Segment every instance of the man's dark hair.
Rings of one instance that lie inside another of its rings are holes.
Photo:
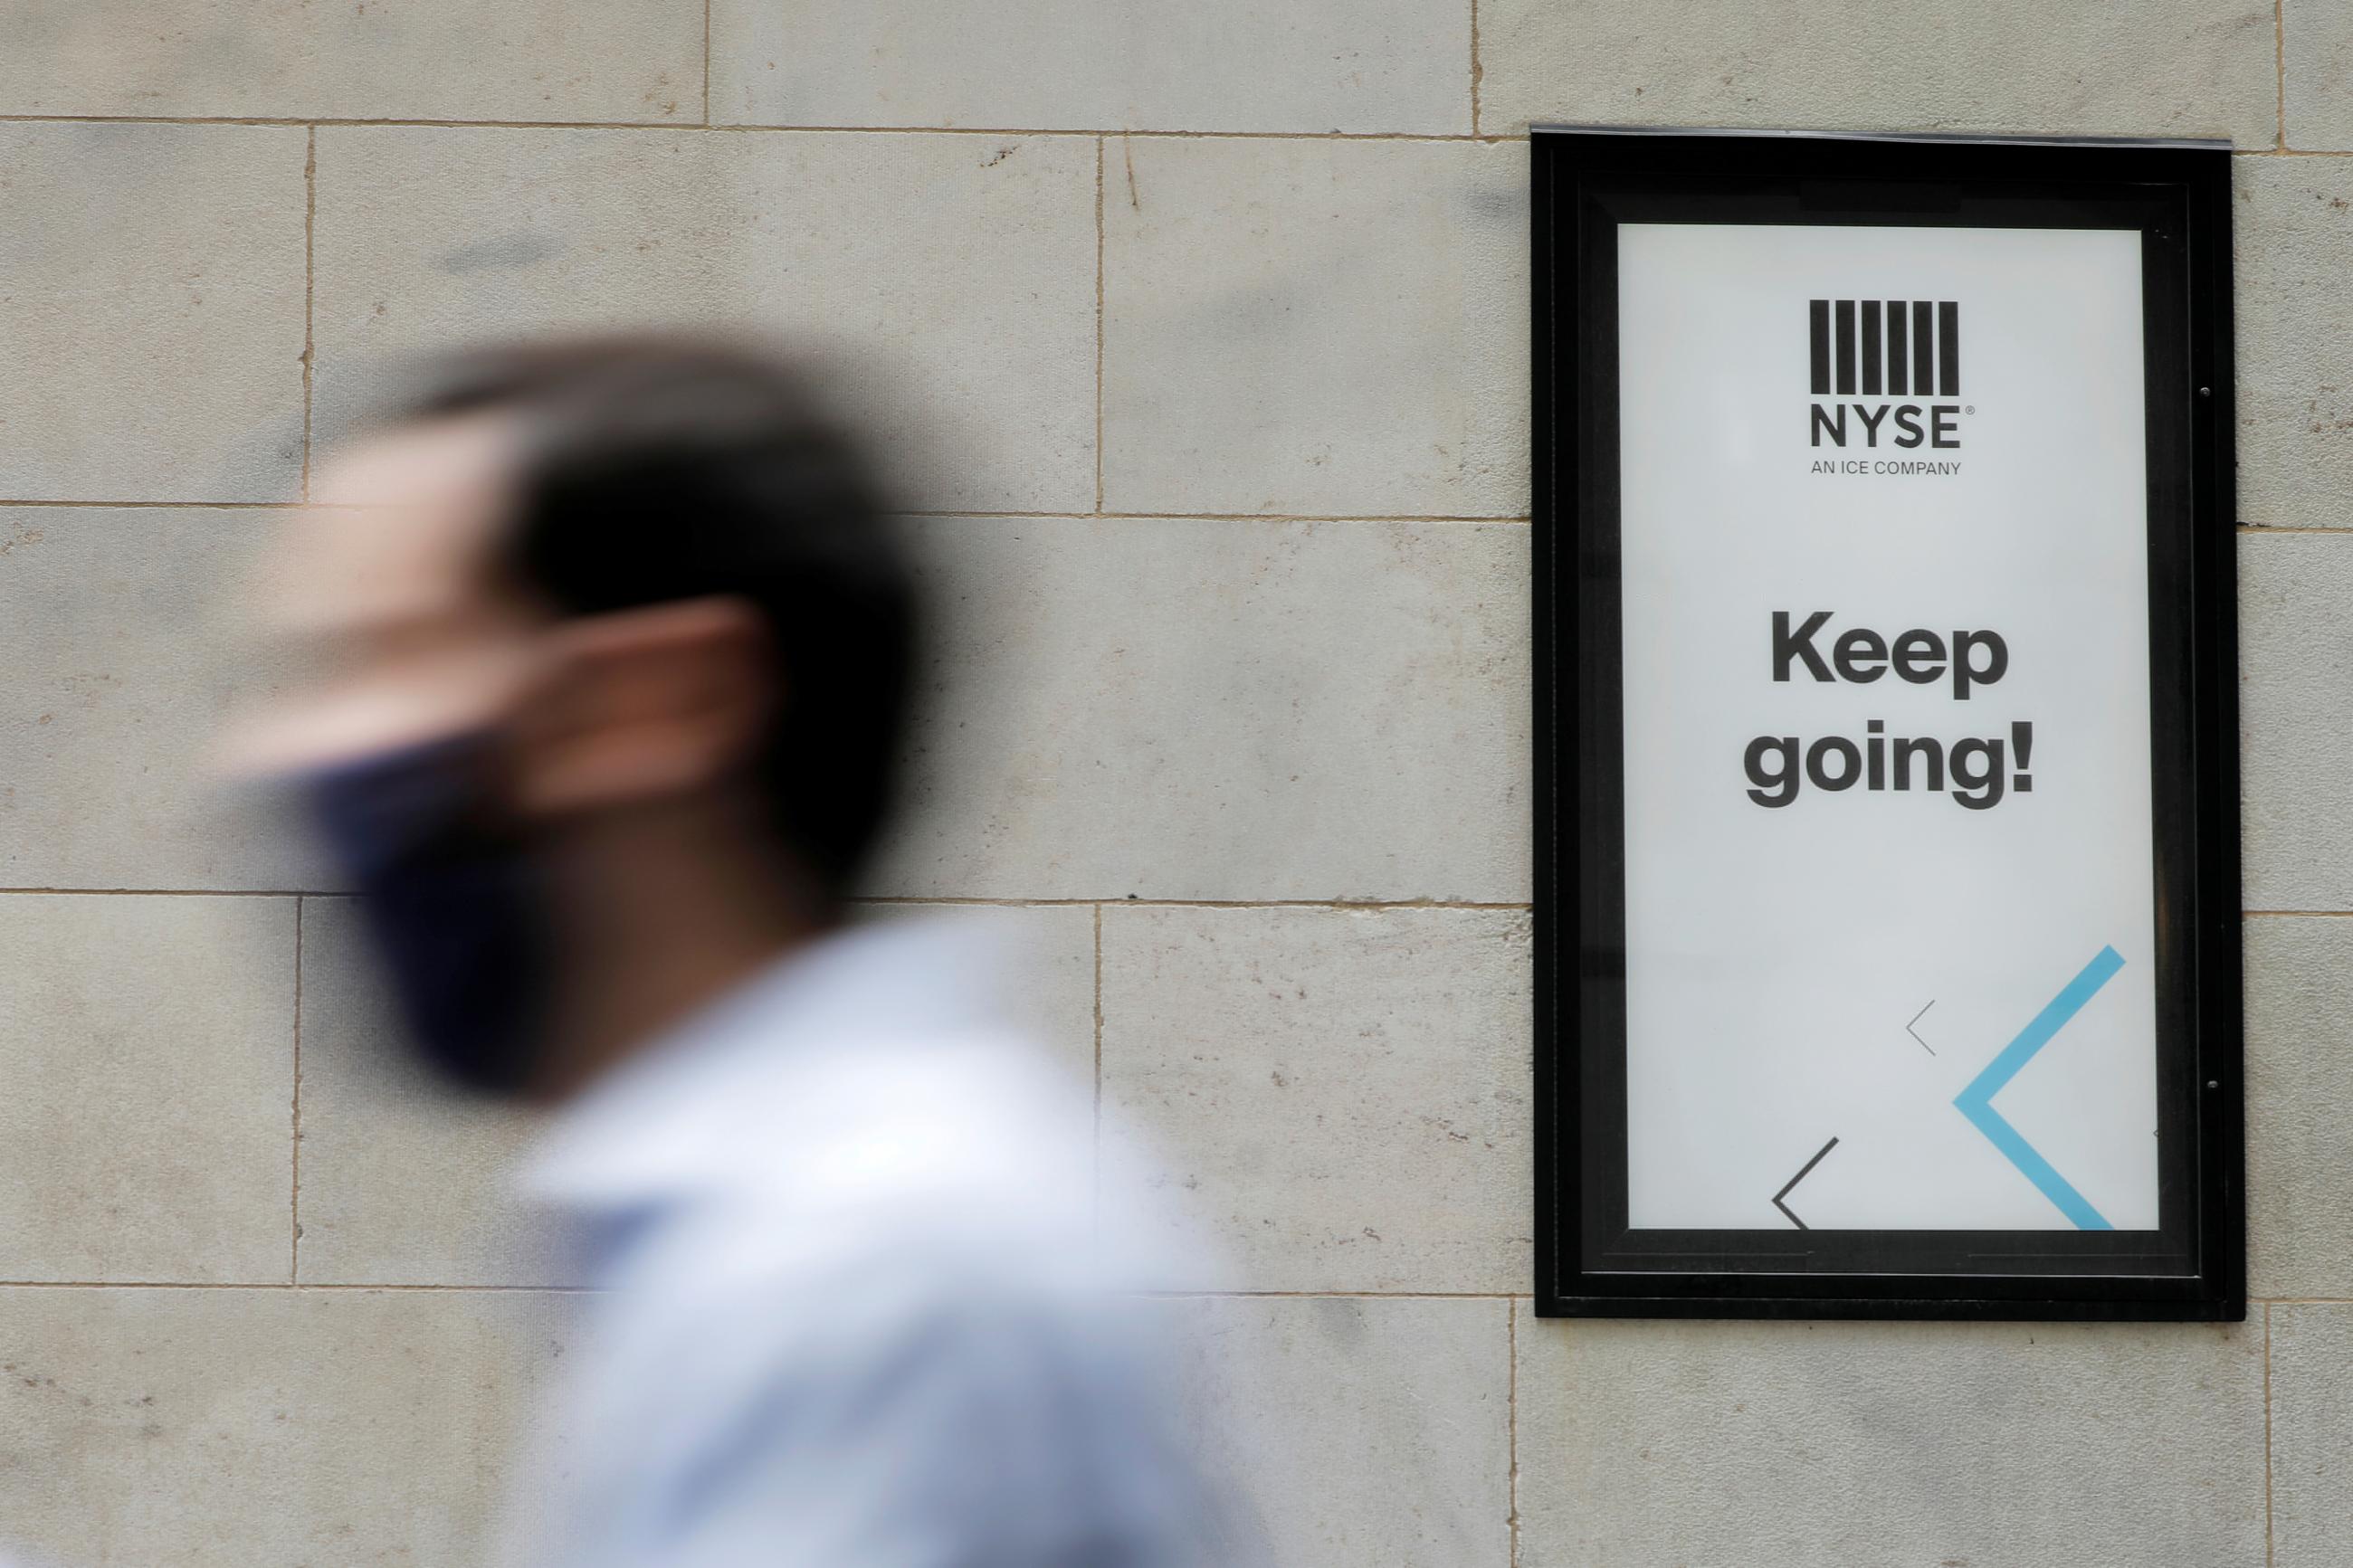
[[[714,595],[747,600],[764,619],[777,669],[777,706],[754,761],[756,782],[786,847],[835,899],[845,893],[872,847],[889,806],[911,676],[914,599],[874,477],[857,442],[825,416],[804,377],[782,358],[692,340],[610,337],[466,352],[430,368],[424,391],[394,412],[400,420],[491,411],[520,416],[525,444],[502,563],[516,581],[565,615],[590,615]]]

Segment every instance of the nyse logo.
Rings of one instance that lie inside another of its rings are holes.
[[[1811,446],[1879,447],[1883,441],[1897,448],[1957,448],[1961,446],[1959,391],[1959,314],[1957,302],[1816,299],[1810,303]]]

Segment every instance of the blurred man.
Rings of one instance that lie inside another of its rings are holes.
[[[601,1296],[560,1425],[566,1442],[520,1490],[521,1555],[561,1568],[1045,1568],[1230,1560],[1167,1398],[1107,1295],[1123,1276],[1093,1242],[1091,1106],[986,1007],[987,955],[925,925],[844,928],[844,900],[882,822],[910,682],[913,598],[864,464],[785,366],[733,352],[649,340],[483,353],[447,366],[435,390],[329,464],[282,549],[272,616],[320,654],[321,676],[244,732],[243,765],[299,779],[363,904],[417,1047],[446,1076],[480,1090],[562,1104],[532,1184],[575,1222]]]

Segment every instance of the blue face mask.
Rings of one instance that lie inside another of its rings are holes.
[[[378,754],[318,771],[304,779],[312,809],[332,855],[353,884],[418,1056],[440,1075],[471,1090],[512,1096],[528,1088],[537,1068],[546,1015],[548,934],[541,889],[523,845],[489,822],[491,751],[485,737],[468,735]]]

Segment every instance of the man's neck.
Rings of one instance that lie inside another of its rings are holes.
[[[670,814],[596,828],[566,847],[556,872],[557,983],[547,1068],[538,1087],[539,1099],[565,1100],[696,1014],[831,929],[835,921],[807,882],[741,810]]]

